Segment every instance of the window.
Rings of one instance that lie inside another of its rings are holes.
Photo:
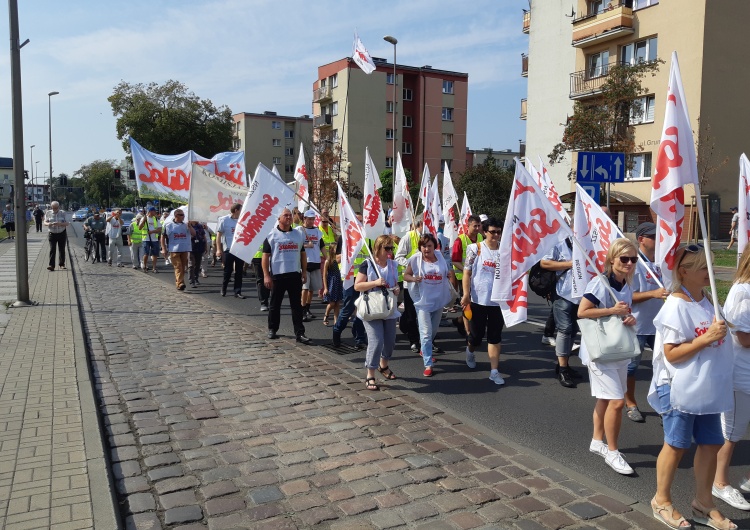
[[[403,127],[407,128],[411,128],[412,126],[412,117],[410,116],[403,116],[402,119],[402,123]]]
[[[453,94],[454,92],[454,83],[453,81],[443,80],[442,85],[442,93],[447,94]]]
[[[331,106],[331,115],[335,116],[338,115],[338,102],[333,102]]]
[[[442,159],[441,162],[440,167],[443,168],[447,165],[449,171],[450,170],[451,170],[452,163],[452,159]]]
[[[387,168],[393,168],[393,157],[386,157],[385,166]]]
[[[276,165],[280,165],[281,163],[281,157],[273,157],[273,164]]]
[[[402,153],[405,154],[412,154],[412,144],[407,142],[403,142],[402,145]]]
[[[657,60],[657,47],[658,41],[657,37],[652,37],[652,38],[622,46],[620,54],[620,59],[623,64],[631,65],[648,61],[649,62]]]
[[[339,75],[335,74],[329,77],[330,83],[330,87],[332,88],[336,88],[338,85],[338,76]]]
[[[406,101],[412,101],[413,93],[411,89],[405,88],[403,90],[403,100]]]
[[[288,139],[293,139],[294,137],[294,131],[292,130],[285,130],[284,133],[284,137]]]
[[[331,136],[333,143],[339,143],[339,133],[337,129],[334,129]]]
[[[287,164],[285,166],[285,173],[293,173],[295,169],[295,165]]]
[[[386,104],[386,111],[389,113],[393,113],[394,111],[394,102],[392,101],[387,101]]]
[[[509,167],[509,160],[507,159],[503,159],[502,162],[502,167],[505,168]]]
[[[609,63],[609,51],[604,51],[599,53],[594,54],[587,56],[587,78],[594,78],[607,75]]]
[[[654,116],[655,96],[653,95],[635,99],[631,108],[630,123],[632,125],[643,123],[649,123],[654,121]]]
[[[443,133],[442,136],[442,146],[448,147],[452,147],[453,145],[453,134]]]
[[[272,145],[275,147],[280,147],[281,145],[281,140],[279,139],[272,139]]]
[[[322,88],[326,86],[327,79],[325,78],[324,78],[320,80],[320,87]]]
[[[386,129],[386,138],[387,140],[391,140],[394,138],[393,129],[389,129]]]
[[[442,120],[445,121],[453,121],[453,108],[446,107],[442,107]]]
[[[236,131],[239,132],[242,130],[242,123],[243,122],[239,121],[237,122],[236,123]]]
[[[639,9],[647,7],[658,4],[660,0],[634,0],[633,10],[634,9]]]
[[[286,148],[285,148],[284,152],[286,156],[294,156],[294,148],[292,147],[288,147]]]
[[[386,73],[386,83],[392,85],[394,84],[394,74],[392,73]]]
[[[280,129],[281,127],[281,123],[278,121],[272,121],[272,129]]]
[[[605,10],[610,7],[611,0],[593,0],[589,2],[589,15],[592,15],[601,13]]]
[[[641,153],[643,154],[631,155],[630,160],[632,164],[632,168],[627,172],[627,179],[632,180],[640,179],[649,180],[651,179],[652,153]]]

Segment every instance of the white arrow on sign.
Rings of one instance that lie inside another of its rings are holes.
[[[615,181],[619,181],[621,165],[622,163],[619,157],[617,157],[614,162],[615,168]]]
[[[602,176],[603,180],[607,181],[609,180],[609,176],[607,170],[602,166],[600,166],[595,169],[595,173],[596,173]]]
[[[587,167],[587,157],[583,155],[583,161],[582,168],[580,171],[581,174],[583,179],[585,179],[589,172],[589,171]]]

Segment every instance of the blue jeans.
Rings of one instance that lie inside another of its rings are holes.
[[[333,327],[333,334],[340,336],[347,326],[348,322],[355,310],[354,304],[359,295],[353,286],[344,290],[342,307],[338,318]],[[352,331],[354,338],[355,344],[367,344],[367,338],[364,326],[361,320],[355,317],[352,323]]]
[[[577,331],[576,326],[577,313],[579,306],[563,298],[557,298],[553,304],[553,311],[555,322],[557,328],[556,347],[556,357],[569,357],[572,351],[573,337]]]
[[[442,307],[437,310],[430,312],[417,309],[416,312],[421,345],[421,349],[424,365],[426,367],[431,367],[433,364],[432,356],[433,352],[433,341],[437,333],[442,315]]]
[[[642,359],[642,353],[647,344],[653,351],[654,345],[655,335],[637,335],[637,337],[641,351],[641,353],[632,359],[628,365],[627,370],[627,377],[633,377]]]
[[[381,359],[388,360],[391,358],[396,339],[396,319],[392,319],[382,320],[378,319],[365,322],[357,319],[366,331],[368,338],[368,342],[365,363],[365,367],[373,370],[379,367]]]

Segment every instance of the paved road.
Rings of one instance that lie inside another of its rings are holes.
[[[664,437],[657,417],[644,401],[650,378],[650,359],[644,359],[637,387],[637,395],[647,419],[645,424],[636,424],[624,419],[620,440],[621,449],[636,472],[635,477],[622,477],[607,467],[602,460],[587,451],[591,430],[590,419],[594,402],[587,379],[574,390],[562,388],[554,378],[554,349],[540,345],[541,330],[538,325],[524,324],[504,332],[501,371],[507,383],[504,387],[497,387],[487,379],[489,364],[479,353],[477,370],[468,370],[464,362],[462,340],[452,328],[442,328],[437,340],[447,353],[438,357],[435,376],[430,379],[423,378],[421,359],[410,351],[406,342],[399,340],[391,365],[399,377],[399,387],[417,392],[441,409],[451,409],[504,436],[523,447],[528,447],[604,485],[647,504],[653,495],[655,484],[655,460]],[[264,325],[266,314],[259,311],[253,279],[246,277],[244,291],[248,300],[219,297],[220,268],[207,269],[211,277],[201,280],[202,286],[186,291],[186,297],[206,297],[230,311],[249,316],[260,325]],[[686,513],[692,494],[691,452],[685,459],[677,474],[673,491],[677,505]],[[321,317],[306,325],[307,335],[320,345],[330,344],[330,329],[322,325],[323,304],[315,303],[312,311]],[[735,483],[750,463],[750,445],[744,440],[736,451],[731,476]],[[743,528],[750,528],[750,515],[720,503],[722,510]],[[538,299],[531,301],[530,314],[532,319],[542,323],[547,313],[546,303]],[[161,274],[156,275],[169,290],[174,288],[172,270],[160,261]],[[359,367],[364,362],[364,353],[344,349],[341,358]],[[292,336],[291,321],[288,308],[283,308],[281,335]],[[580,365],[576,357],[572,362],[575,367]],[[80,223],[73,230],[80,234]],[[74,240],[74,244],[82,244],[82,239]],[[350,342],[348,331],[343,337]]]

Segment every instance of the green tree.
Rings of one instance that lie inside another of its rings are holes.
[[[456,185],[460,205],[464,192],[467,194],[472,210],[476,214],[485,214],[503,221],[512,188],[515,169],[514,165],[504,168],[498,165],[491,152],[483,163],[468,169],[461,176]]]
[[[88,201],[92,202],[99,205],[107,205],[117,203],[124,190],[123,186],[119,183],[115,183],[114,170],[118,165],[115,160],[97,160],[88,164],[82,166],[73,174],[77,177],[81,179]]]
[[[117,121],[116,126],[117,138],[122,140],[123,149],[130,154],[129,137],[133,138],[146,149],[160,154],[171,155],[193,150],[203,156],[209,158],[220,152],[232,150],[233,124],[231,110],[225,106],[217,107],[209,100],[200,99],[183,84],[177,81],[171,80],[163,84],[132,84],[122,81],[115,87],[112,95],[108,98]]]
[[[382,202],[390,204],[393,202],[393,169],[385,169],[379,174],[382,186],[379,191]],[[419,183],[413,183],[411,171],[408,169],[404,169],[409,188],[412,205],[415,205],[419,194]]]

